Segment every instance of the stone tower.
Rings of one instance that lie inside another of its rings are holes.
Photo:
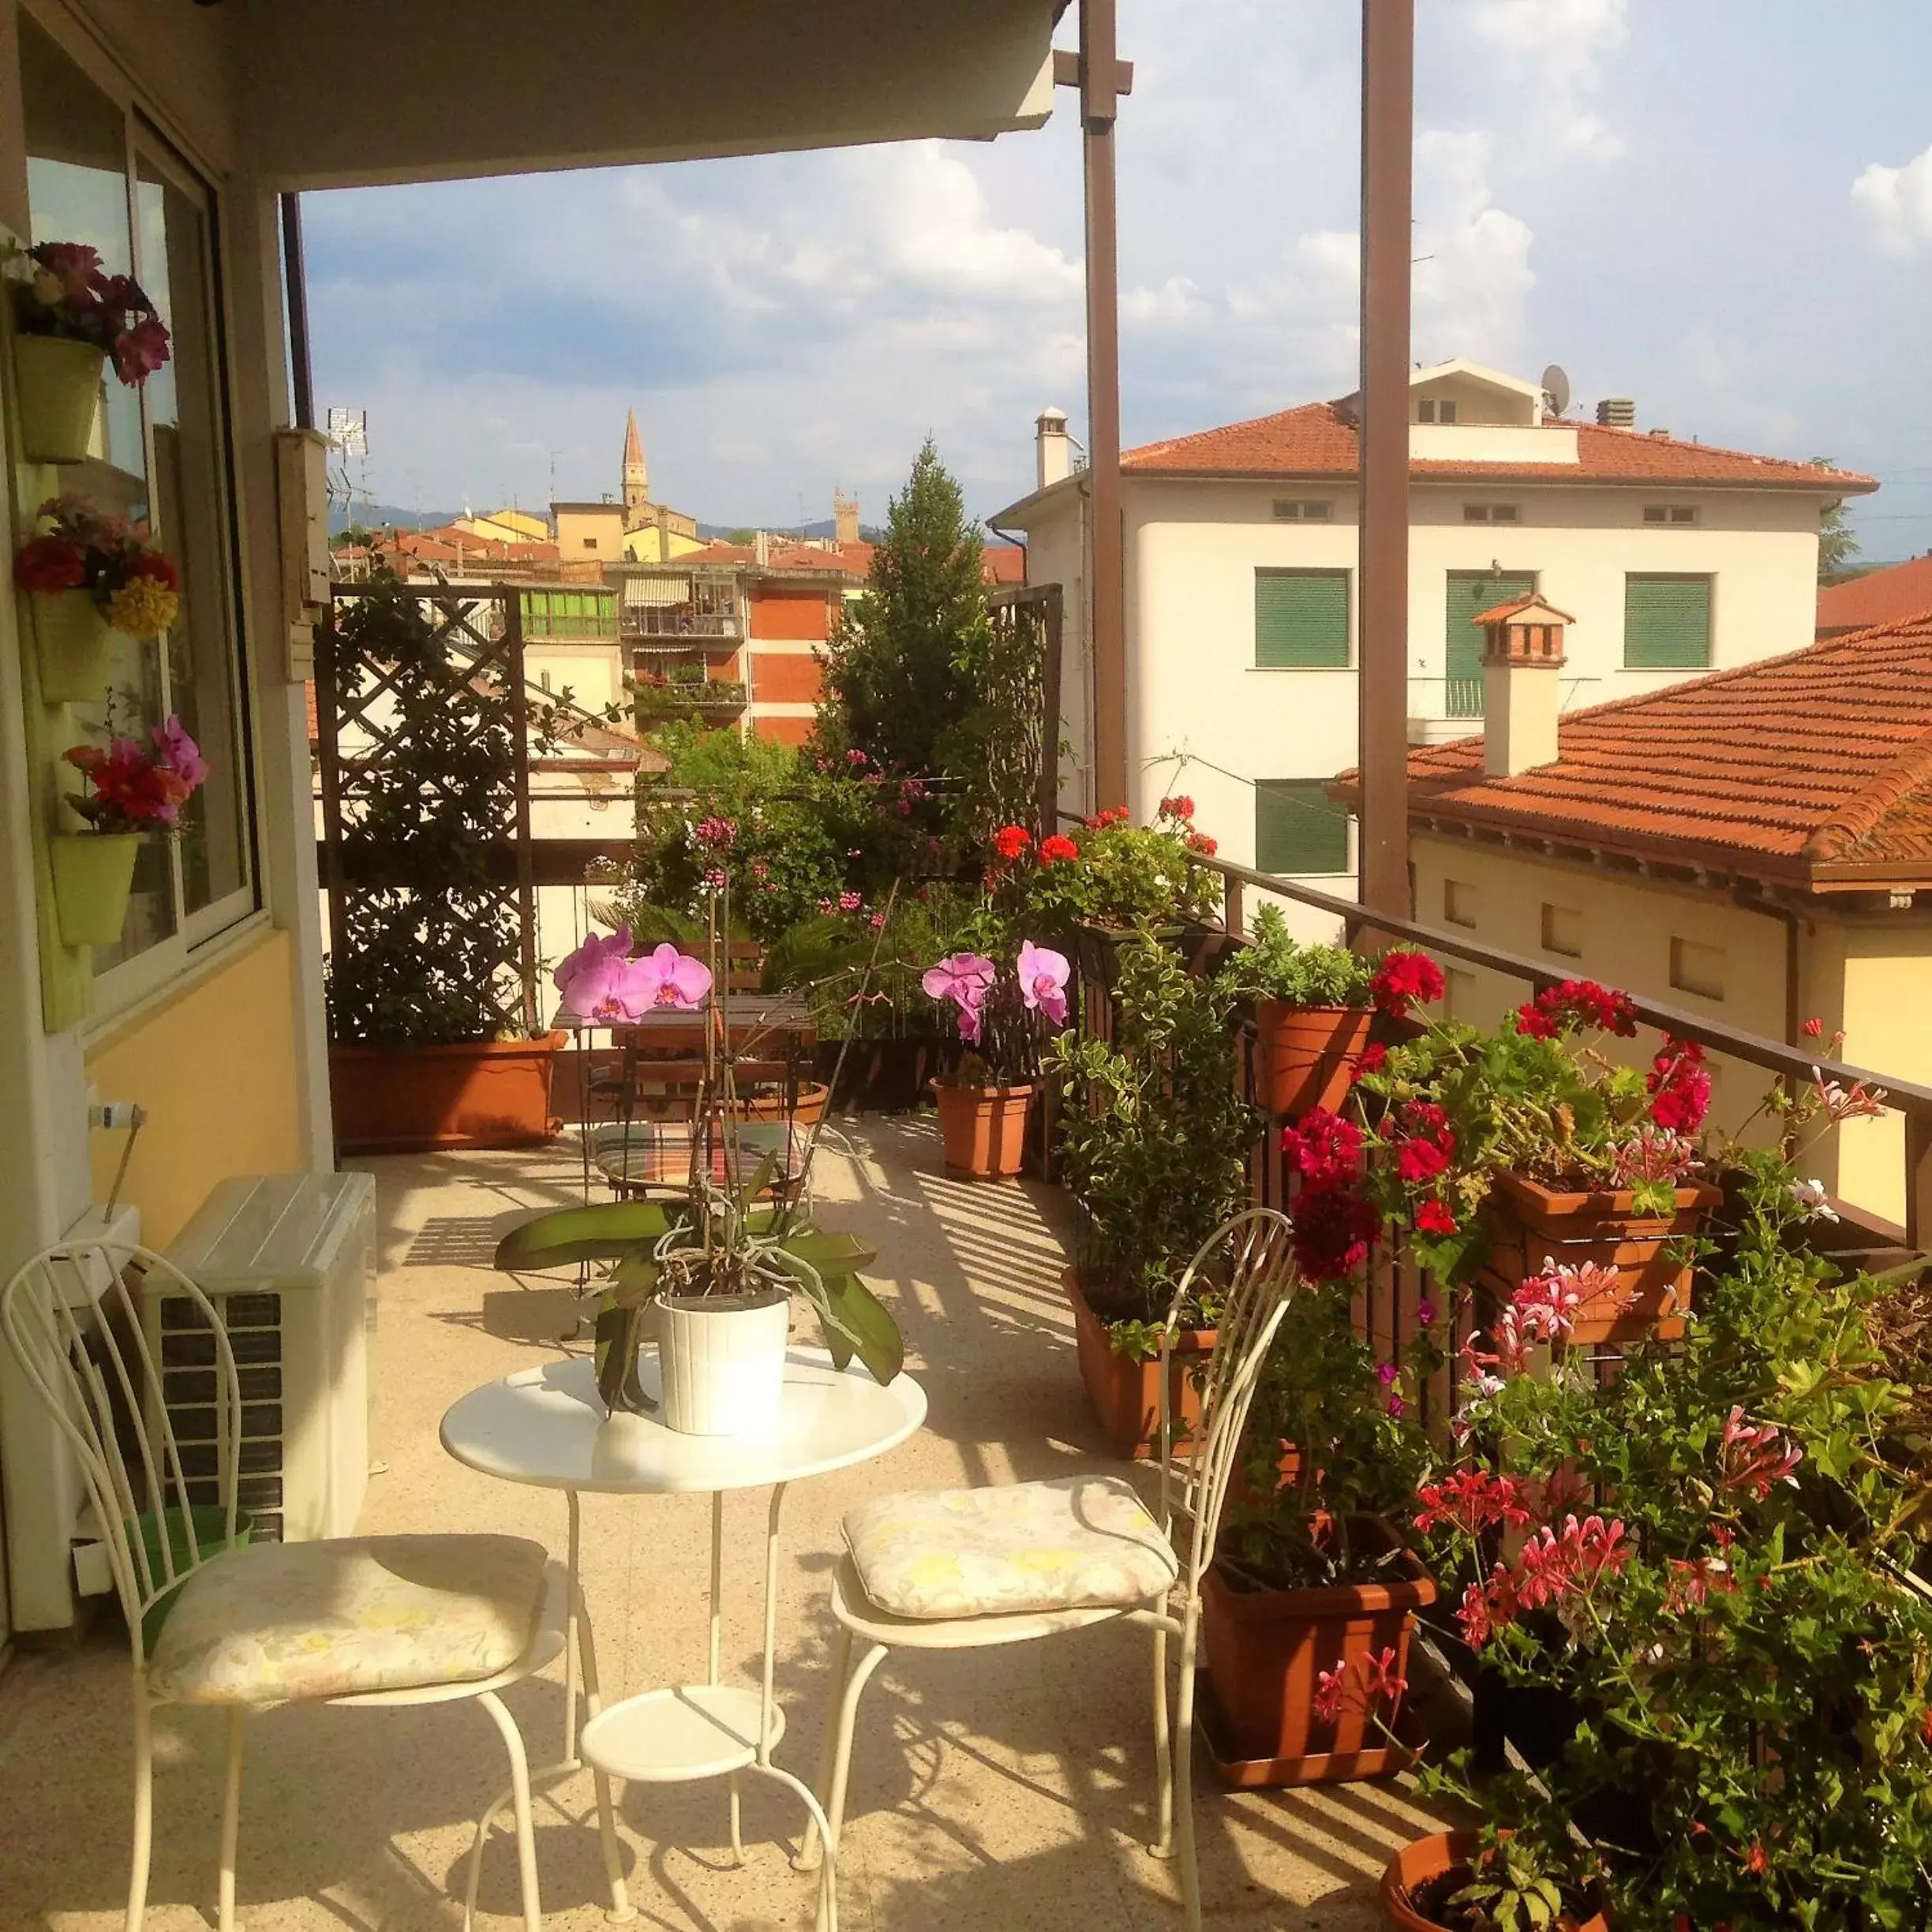
[[[628,413],[623,466],[622,490],[627,527],[635,527],[647,519],[650,502],[648,468],[634,410]]]

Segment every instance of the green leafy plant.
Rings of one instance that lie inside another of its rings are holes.
[[[1214,841],[1191,825],[1192,800],[1164,799],[1155,825],[1133,826],[1124,808],[1106,811],[1078,826],[1034,841],[1021,826],[1005,827],[998,833],[988,887],[992,901],[1009,924],[1064,943],[1084,924],[1125,928],[1145,923],[1158,927],[1208,917],[1221,902],[1220,877],[1199,862],[1214,852]]]
[[[1544,1932],[1555,1925],[1563,1908],[1563,1896],[1558,1881],[1544,1872],[1530,1841],[1512,1834],[1496,1840],[1480,1852],[1470,1882],[1451,1896],[1450,1906],[1465,1911],[1479,1932]]]
[[[1090,1303],[1109,1322],[1148,1324],[1163,1316],[1181,1271],[1208,1235],[1247,1201],[1247,1163],[1260,1117],[1236,1095],[1230,1071],[1234,1018],[1230,996],[1216,983],[1189,976],[1177,955],[1144,930],[1123,944],[1115,997],[1116,1032],[1110,1041],[1063,1032],[1052,1044],[1046,1064],[1065,1094],[1059,1142],[1065,1180],[1078,1210],[1078,1254]],[[1116,1339],[1144,1353],[1148,1328],[1119,1329]]]
[[[1269,904],[1257,909],[1249,944],[1234,951],[1219,972],[1230,991],[1248,999],[1277,1001],[1296,1007],[1366,1008],[1370,1003],[1370,987],[1376,961],[1346,947],[1334,945],[1298,943],[1289,934],[1281,908]]]

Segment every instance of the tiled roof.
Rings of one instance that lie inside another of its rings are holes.
[[[1818,597],[1817,629],[1820,637],[1893,622],[1932,610],[1932,553],[1822,589]]]
[[[1518,830],[1566,841],[1715,865],[1758,876],[1820,883],[1881,882],[1886,873],[1932,877],[1932,612],[1904,622],[1848,635],[1788,654],[1565,716],[1561,721],[1556,762],[1510,778],[1485,775],[1481,736],[1410,751],[1410,814]]]
[[[1752,455],[1632,430],[1552,419],[1547,426],[1575,432],[1578,462],[1532,463],[1429,459],[1411,462],[1412,476],[1594,483],[1738,485],[1858,493],[1878,487],[1872,477],[1799,461]],[[1352,417],[1339,402],[1318,402],[1125,451],[1121,460],[1126,471],[1158,475],[1281,477],[1354,475],[1358,467],[1357,432]]]
[[[764,568],[773,572],[837,572],[863,578],[869,575],[875,545],[863,541],[824,545],[781,540],[770,542]],[[1020,584],[1024,582],[1024,554],[1019,545],[990,544],[983,547],[983,578],[990,585]],[[757,567],[754,546],[717,541],[672,560],[673,565]]]

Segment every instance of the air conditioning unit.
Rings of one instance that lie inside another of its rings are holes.
[[[256,1540],[307,1540],[350,1533],[366,1490],[373,1392],[369,1361],[376,1303],[373,1178],[362,1173],[237,1178],[219,1183],[167,1253],[215,1305],[236,1361],[242,1397],[238,1504],[251,1518]],[[194,1302],[149,1278],[144,1315],[193,1502],[215,1502],[219,1455],[215,1338]]]

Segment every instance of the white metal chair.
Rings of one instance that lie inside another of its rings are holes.
[[[599,1707],[594,1654],[582,1604],[570,1602],[567,1574],[539,1544],[512,1537],[440,1534],[247,1544],[238,1541],[238,1492],[244,1417],[241,1383],[229,1338],[208,1297],[164,1256],[145,1249],[74,1243],[50,1249],[17,1271],[0,1296],[0,1333],[76,1456],[129,1631],[134,1710],[134,1820],[125,1932],[140,1932],[152,1850],[152,1709],[167,1702],[223,1705],[229,1713],[219,1896],[219,1932],[233,1929],[244,1716],[248,1710],[298,1700],[390,1708],[475,1698],[493,1720],[509,1757],[525,1932],[541,1928],[527,1758],[518,1724],[497,1693],[542,1669],[578,1638],[588,1709]],[[187,1387],[156,1346],[125,1275],[138,1269],[147,1294],[184,1297],[199,1314],[190,1335],[212,1337]],[[178,1444],[169,1400],[216,1410],[214,1454]],[[597,1774],[596,1794],[614,1913],[627,1913],[607,1778]],[[482,1844],[500,1800],[480,1822],[471,1856],[465,1928],[472,1918]]]
[[[1262,1366],[1297,1282],[1290,1250],[1290,1224],[1277,1210],[1255,1208],[1234,1217],[1207,1239],[1185,1271],[1163,1332],[1159,1380],[1160,1503],[1158,1526],[1123,1485],[1111,1478],[1006,1485],[997,1489],[884,1499],[847,1518],[848,1548],[834,1575],[830,1606],[840,1628],[834,1673],[840,1694],[827,1724],[819,1786],[834,1851],[842,1825],[856,1711],[866,1684],[888,1651],[988,1649],[1124,1620],[1152,1631],[1159,1834],[1150,1850],[1159,1858],[1174,1855],[1178,1783],[1181,1891],[1189,1932],[1199,1932],[1200,1909],[1192,1805],[1191,1761],[1201,1578],[1212,1558],[1226,1494]],[[997,1515],[1028,1513],[1059,1543],[1097,1552],[1087,1601],[1015,1612],[989,1608],[964,1615],[899,1614],[874,1601],[852,1546],[861,1539],[899,1533],[923,1575],[944,1574],[967,1594],[998,1568],[986,1563],[973,1502],[989,1499]],[[1200,1380],[1199,1422],[1178,1428],[1170,1411],[1174,1341],[1189,1299],[1203,1284],[1225,1293],[1216,1342]],[[1170,1736],[1167,1685],[1169,1638],[1179,1639],[1178,1722]],[[1157,1548],[1166,1566],[1146,1588],[1146,1560]],[[809,1831],[798,1863],[808,1867],[818,1855],[815,1832]],[[853,1667],[854,1637],[869,1646]],[[1127,1518],[1137,1510],[1145,1527],[1137,1533]]]

